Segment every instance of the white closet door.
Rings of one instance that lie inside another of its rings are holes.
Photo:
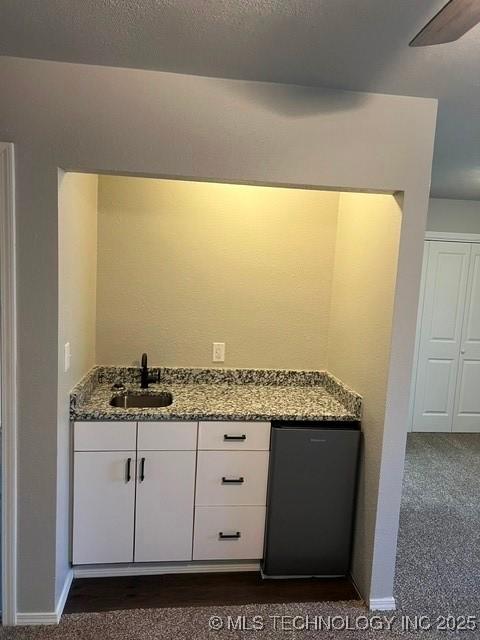
[[[456,397],[453,424],[453,431],[462,432],[480,432],[480,245],[474,243],[472,246],[462,336],[456,392]]]
[[[414,404],[413,431],[452,431],[455,395],[467,285],[468,270],[471,248],[470,243],[442,242],[431,242],[429,245],[418,362],[417,379]]]

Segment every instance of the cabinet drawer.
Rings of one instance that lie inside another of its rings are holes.
[[[197,436],[198,422],[174,421],[151,421],[151,422],[138,422],[138,450],[196,450],[197,444]]]
[[[269,450],[270,446],[270,423],[266,422],[204,421],[199,422],[199,435],[198,448],[201,450]]]
[[[202,506],[195,509],[194,543],[193,554],[193,560],[259,559],[263,557],[263,550],[266,507],[256,506]]]
[[[200,506],[217,505],[253,505],[266,506],[266,497],[269,451],[199,451],[197,463],[196,504]]]
[[[136,442],[137,426],[136,422],[74,422],[74,451],[130,451],[136,449]]]

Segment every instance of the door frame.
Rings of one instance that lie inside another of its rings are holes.
[[[414,399],[417,377],[421,327],[425,295],[425,277],[427,261],[426,257],[428,249],[427,241],[435,241],[480,243],[480,234],[430,231],[425,231],[424,258],[422,269],[422,276],[418,308],[416,334],[411,387],[410,393],[408,429],[409,433],[413,431],[413,419]]]
[[[427,231],[425,234],[425,241],[441,241],[479,243],[480,241],[480,234],[468,233],[440,232],[432,231]]]
[[[2,381],[1,388],[2,462],[2,541],[2,625],[15,625],[17,614],[17,335],[16,312],[16,249],[14,144],[0,142],[0,299],[2,303],[0,307],[0,352]]]

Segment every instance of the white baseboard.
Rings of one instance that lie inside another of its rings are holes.
[[[394,597],[388,597],[386,598],[370,598],[369,603],[369,609],[373,611],[392,611],[396,609],[396,603]]]
[[[49,612],[21,613],[17,613],[15,623],[17,625],[22,626],[55,625],[59,623],[65,606],[74,576],[73,570],[70,570],[67,575],[60,595],[56,605],[55,611]]]
[[[260,571],[260,562],[236,562],[227,563],[223,562],[215,563],[189,562],[187,563],[175,563],[135,565],[83,566],[77,566],[73,568],[73,572],[74,578],[84,578],[130,576],[155,575],[183,573],[201,573],[224,572],[253,571]]]
[[[27,626],[50,625],[54,625],[58,624],[59,620],[57,616],[56,612],[47,612],[27,613],[23,613],[17,612],[15,624],[19,626]]]
[[[70,590],[74,577],[74,573],[72,569],[70,569],[66,577],[62,591],[60,595],[57,603],[55,612],[57,616],[57,621],[59,622],[61,618]]]

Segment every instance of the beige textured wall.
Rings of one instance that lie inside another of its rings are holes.
[[[182,366],[212,366],[212,341],[226,342],[226,361],[216,366],[240,367],[321,368],[326,366],[327,336],[338,202],[337,192],[105,176],[99,178],[97,360],[98,364],[130,364],[137,361],[143,351],[147,351],[151,365]]]
[[[57,536],[61,539],[68,537],[69,517],[69,466],[70,452],[69,391],[95,363],[97,239],[97,176],[77,173],[66,173],[59,171],[58,209],[58,245],[59,253],[58,276],[59,311],[58,316],[58,412],[57,447],[58,451],[57,468],[60,489],[57,496],[57,516],[56,520]],[[63,356],[65,342],[70,342],[72,356],[70,369],[65,374]],[[57,562],[63,564],[63,557],[59,552]]]
[[[372,560],[365,551],[372,552],[368,542],[374,538],[387,389],[391,334],[401,217],[401,210],[394,196],[384,195],[345,193],[340,195],[336,252],[333,281],[328,353],[328,370],[364,396],[364,413],[362,423],[364,441],[359,492],[359,504],[354,547],[353,574],[360,583],[369,583]]]
[[[98,179],[97,175],[69,172],[59,172],[59,179],[59,372],[64,387],[69,390],[95,362],[96,302],[97,257],[97,207]],[[72,357],[70,371],[63,373],[63,347],[68,340],[71,345]]]

